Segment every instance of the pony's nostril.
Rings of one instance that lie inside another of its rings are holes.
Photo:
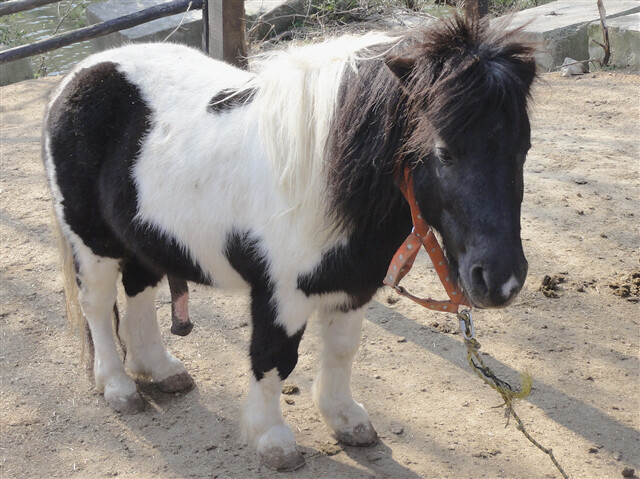
[[[482,266],[477,265],[472,267],[471,272],[471,277],[474,287],[480,292],[485,295],[488,293],[488,289],[487,272]]]

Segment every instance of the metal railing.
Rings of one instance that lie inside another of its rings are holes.
[[[49,38],[5,50],[0,53],[0,64],[9,62],[48,52],[75,43],[88,40],[126,29],[168,16],[193,10],[203,9],[203,49],[212,56],[240,66],[246,66],[246,48],[244,42],[244,0],[174,0],[94,25],[55,35]],[[0,15],[7,15],[58,2],[62,0],[10,0],[0,4]]]

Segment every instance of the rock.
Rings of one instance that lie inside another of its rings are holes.
[[[335,444],[322,444],[324,445],[320,446],[320,451],[327,455],[328,456],[332,456],[338,454],[342,451],[341,447]]]
[[[541,67],[550,70],[556,69],[564,57],[570,56],[574,58],[585,59],[590,58],[588,49],[589,41],[588,27],[590,22],[599,22],[599,15],[596,0],[557,0],[534,8],[530,8],[511,14],[509,28],[524,27],[523,33],[531,40],[538,43],[542,46],[536,55],[536,59]],[[629,0],[606,0],[605,4],[608,22],[611,23],[614,17],[620,17],[640,11],[640,5],[637,1]],[[503,20],[496,19],[491,23]]]
[[[162,18],[140,25],[91,40],[93,52],[101,51],[128,43],[151,42],[161,42],[170,35],[170,41],[200,48],[202,44],[202,10],[192,10],[185,14],[181,13]],[[92,25],[137,12],[143,9],[158,5],[158,0],[140,0],[125,2],[111,0],[103,2],[93,3],[87,6],[86,13],[87,24]]]
[[[625,467],[622,471],[622,476],[628,478],[632,477],[635,475],[635,471],[634,469],[629,467]]]
[[[585,64],[581,63],[576,63],[576,60],[572,59],[573,58],[566,57],[562,65],[561,70],[561,75],[564,77],[568,77],[576,75],[580,75],[588,72],[588,69]]]
[[[288,384],[283,386],[282,390],[282,394],[288,395],[299,394],[300,390],[299,387],[295,385]]]
[[[404,428],[403,427],[398,425],[394,425],[393,427],[392,425],[391,431],[393,434],[400,435],[404,432]]]
[[[408,340],[404,337],[399,337],[397,340],[398,343],[406,343],[407,341]]]
[[[629,66],[640,67],[640,13],[637,13],[607,20],[607,25],[610,43],[610,52],[609,65],[622,67]],[[603,37],[600,21],[595,21],[589,24],[588,29],[589,36],[603,44],[602,35]],[[594,42],[589,42],[589,57],[595,59],[601,60],[604,56],[604,49]]]
[[[399,300],[399,296],[396,294],[389,294],[386,299],[387,303],[390,304],[394,304],[398,302]]]
[[[555,298],[559,298],[558,292],[565,289],[559,284],[566,282],[566,278],[561,274],[556,274],[552,276],[546,274],[542,280],[540,290],[546,297]]]
[[[296,21],[304,17],[307,13],[309,9],[307,0],[298,0],[272,1],[271,9],[259,15],[254,16],[247,12],[247,31],[249,36],[254,40],[261,41],[267,38],[284,32],[290,28]],[[245,11],[249,10],[245,5]],[[255,4],[260,2],[251,2]]]
[[[28,79],[34,79],[34,73],[31,64],[28,58],[23,59],[10,62],[0,65],[0,86],[2,86],[18,82]],[[8,45],[0,44],[0,51],[5,50],[9,48]]]

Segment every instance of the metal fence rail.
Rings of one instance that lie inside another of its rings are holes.
[[[5,50],[0,53],[0,64],[51,51],[68,45],[102,36],[149,22],[156,19],[191,10],[202,9],[205,0],[174,0],[174,1],[145,9],[138,12],[120,17],[98,24],[74,30],[70,32],[59,34],[43,40]],[[42,2],[44,0],[29,0]],[[51,0],[48,0],[48,3],[55,3]]]
[[[9,0],[0,4],[0,16],[12,14],[32,9],[37,7],[58,2],[62,0]]]

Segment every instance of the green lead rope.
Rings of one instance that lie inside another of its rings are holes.
[[[512,416],[517,423],[517,427],[532,444],[549,456],[551,460],[558,470],[564,479],[569,479],[569,477],[558,462],[550,448],[545,448],[528,433],[522,421],[517,414],[514,408],[513,401],[517,399],[524,399],[530,394],[532,386],[532,378],[530,374],[526,373],[521,374],[521,388],[515,389],[508,383],[496,377],[490,368],[485,365],[478,352],[481,347],[480,343],[474,338],[473,325],[469,309],[458,313],[461,331],[467,351],[467,361],[474,373],[488,385],[500,394],[503,399],[504,403],[496,407],[506,406],[505,415],[507,418],[507,423],[505,427],[509,425],[509,420]]]

